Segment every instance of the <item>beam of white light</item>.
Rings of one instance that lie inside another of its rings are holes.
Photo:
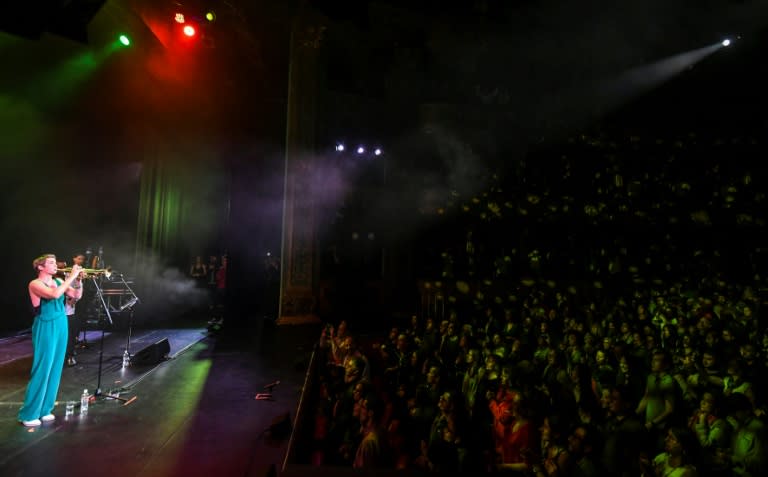
[[[635,68],[620,76],[614,83],[613,87],[608,90],[615,100],[643,93],[664,83],[723,47],[721,43],[712,45],[665,58],[657,62]]]
[[[547,134],[555,135],[559,134],[558,127],[569,129],[578,128],[592,120],[606,115],[630,102],[634,99],[660,86],[717,51],[725,47],[719,41],[711,45],[671,56],[654,62],[633,68],[612,78],[601,81],[589,81],[573,85],[541,98],[537,105],[537,114],[543,118],[549,118],[550,129]]]
[[[721,42],[722,46],[726,47],[730,45],[731,44],[731,40],[730,39],[726,39]]]

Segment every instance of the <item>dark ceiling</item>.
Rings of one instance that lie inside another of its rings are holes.
[[[705,0],[670,2],[663,0],[629,0],[617,3],[606,0],[567,2],[552,0],[423,0],[234,0],[224,3],[207,1],[109,0],[2,0],[5,9],[0,21],[0,29],[27,39],[42,38],[37,45],[27,42],[25,48],[3,50],[22,79],[30,62],[37,61],[40,69],[47,67],[46,59],[61,53],[71,54],[71,43],[98,43],[124,24],[147,45],[162,46],[152,20],[177,8],[201,11],[211,4],[217,7],[218,20],[212,28],[211,61],[204,69],[223,85],[217,90],[238,96],[258,94],[270,100],[284,101],[290,24],[300,10],[315,13],[327,27],[323,43],[325,86],[333,92],[367,98],[380,104],[450,104],[484,108],[521,118],[551,117],[556,106],[572,112],[584,107],[580,86],[619,76],[622,72],[716,42],[727,35],[740,34],[744,41],[685,72],[672,82],[691,81],[680,88],[700,90],[708,102],[725,96],[732,107],[734,98],[760,93],[765,68],[758,59],[766,40],[760,33],[768,23],[768,1]],[[8,77],[0,79],[0,88],[14,80]],[[36,52],[30,61],[23,60],[30,50]],[[61,42],[48,41],[51,35],[61,38]]]
[[[82,43],[88,43],[88,25],[106,2],[106,0],[72,0],[68,1],[60,0],[20,0],[18,1],[3,1],[3,12],[0,16],[0,30],[29,39],[38,39],[45,33],[55,34]]]

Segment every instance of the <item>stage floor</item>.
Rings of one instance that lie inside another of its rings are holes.
[[[78,350],[78,365],[63,370],[55,421],[36,428],[25,428],[17,420],[30,371],[32,350],[29,334],[23,334],[0,339],[0,476],[19,476],[93,477],[164,476],[242,476],[265,477],[282,468],[290,439],[284,434],[272,436],[271,428],[285,416],[294,420],[313,346],[319,335],[320,325],[277,326],[267,320],[236,328],[231,325],[213,336],[207,333],[205,319],[187,319],[162,328],[132,330],[130,350],[133,355],[166,337],[170,345],[169,360],[122,368],[122,353],[128,343],[127,329],[104,332],[101,374],[99,370],[99,355],[102,343],[100,331],[90,331],[86,338],[88,347]],[[94,393],[99,384],[104,395],[111,389],[119,389],[121,398],[134,400],[129,402],[101,397],[91,404],[87,415],[64,416],[64,400],[78,400],[84,388]],[[270,400],[254,400],[266,385],[279,380]]]

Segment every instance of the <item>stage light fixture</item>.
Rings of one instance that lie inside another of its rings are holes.
[[[364,159],[370,159],[374,157],[378,157],[384,154],[383,148],[378,146],[371,146],[363,143],[349,149],[349,153]],[[336,142],[334,148],[337,153],[347,153],[347,148],[343,142]]]
[[[130,39],[127,35],[123,34],[121,34],[120,36],[119,34],[118,40],[121,44],[125,46],[129,46],[131,43]]]
[[[182,24],[186,21],[185,17],[183,13],[175,13],[175,14],[174,18],[175,22]]]
[[[206,20],[207,20],[210,22],[212,22],[216,20],[216,16],[215,12],[211,11],[208,11],[205,15]]]
[[[196,29],[191,25],[185,25],[183,29],[183,33],[188,37],[194,37],[196,33]]]
[[[731,44],[731,40],[730,39],[726,39],[721,42],[722,46],[725,47],[729,46]]]

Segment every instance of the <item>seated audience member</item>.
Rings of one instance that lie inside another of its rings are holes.
[[[763,421],[755,415],[752,404],[744,394],[735,393],[725,398],[725,407],[727,414],[727,420],[733,429],[729,451],[726,458],[730,463],[734,475],[743,476],[760,476],[768,474],[768,441],[766,437],[766,427]]]
[[[697,470],[698,442],[690,430],[680,427],[673,427],[667,431],[664,443],[664,451],[659,454],[650,462],[644,460],[640,462],[643,470],[642,476],[669,477],[695,477],[699,475]]]

